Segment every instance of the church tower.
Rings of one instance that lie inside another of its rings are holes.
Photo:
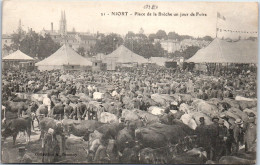
[[[62,36],[68,35],[67,34],[67,25],[65,11],[61,11],[60,27],[60,30],[59,31]]]

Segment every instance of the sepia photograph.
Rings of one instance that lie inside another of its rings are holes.
[[[1,164],[89,164],[249,164],[256,164],[257,142],[257,79],[258,57],[258,2],[188,2],[166,1],[104,1],[72,0],[2,0],[2,24],[1,101],[2,105],[1,116]]]

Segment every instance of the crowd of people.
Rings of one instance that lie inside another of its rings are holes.
[[[113,97],[109,101],[105,99],[102,100],[99,109],[100,112],[110,112],[114,114],[119,118],[123,109],[128,109],[124,99],[128,98],[133,101],[133,109],[139,109],[145,111],[153,104],[145,101],[145,98],[151,99],[151,94],[166,94],[170,95],[178,93],[183,94],[188,94],[195,98],[206,100],[214,98],[221,100],[228,98],[232,99],[237,95],[249,98],[256,98],[256,89],[257,85],[256,73],[244,70],[239,73],[228,71],[224,75],[210,76],[196,72],[190,72],[186,70],[176,69],[168,69],[161,67],[148,67],[125,68],[112,72],[107,71],[99,72],[69,71],[61,71],[57,70],[41,72],[35,70],[31,72],[23,71],[18,72],[8,71],[2,73],[2,94],[3,100],[13,100],[18,93],[47,93],[47,97],[44,101],[48,106],[48,112],[58,112],[54,109],[62,109],[63,113],[58,119],[93,120],[99,118],[98,113],[85,105],[81,99],[77,99],[73,105],[69,99],[62,99],[61,95],[70,95],[74,96],[78,94],[83,93],[91,98],[95,92],[103,92],[106,99],[106,93],[108,93]],[[196,129],[197,140],[196,142],[198,147],[203,147],[206,151],[209,160],[219,160],[222,156],[231,154],[238,151],[244,143],[246,152],[250,152],[256,139],[256,126],[255,121],[256,117],[254,113],[250,113],[248,117],[248,121],[243,123],[242,119],[235,119],[235,123],[231,124],[228,129],[224,124],[224,120],[229,121],[223,116],[216,116],[212,117],[213,124],[206,126],[204,117],[200,117],[200,124]],[[165,113],[170,113],[170,110],[178,110],[183,101],[181,99],[170,103],[165,106]],[[104,104],[109,104],[108,108]],[[55,100],[52,96],[56,96]]]

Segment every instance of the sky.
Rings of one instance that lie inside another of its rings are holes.
[[[18,26],[19,19],[21,19],[23,29],[26,30],[30,27],[37,32],[40,32],[43,28],[47,30],[51,30],[51,21],[54,25],[54,30],[59,30],[59,22],[61,15],[61,11],[65,9],[67,22],[67,30],[71,31],[73,27],[79,32],[88,32],[95,33],[98,31],[102,33],[118,33],[124,36],[128,31],[132,31],[137,34],[142,27],[145,34],[155,33],[161,29],[166,31],[166,33],[173,31],[183,35],[190,35],[196,37],[202,37],[207,35],[215,37],[216,33],[216,25],[220,28],[226,28],[231,30],[252,31],[258,31],[258,7],[257,3],[251,2],[173,2],[166,1],[164,2],[154,1],[130,1],[126,2],[120,1],[117,2],[113,1],[96,1],[54,0],[22,0],[4,0],[3,4],[2,27],[2,34],[9,34],[16,30]],[[147,14],[148,12],[153,13],[163,12],[176,13],[187,13],[189,16],[179,17],[181,16],[135,16],[135,12],[143,13]],[[111,16],[112,12],[128,12],[128,16]],[[156,9],[144,9],[144,5],[154,5],[159,7]],[[218,12],[227,19],[225,20],[217,19],[217,12]],[[207,16],[190,16],[190,14],[198,12]],[[105,16],[101,16],[101,13],[105,13]]]

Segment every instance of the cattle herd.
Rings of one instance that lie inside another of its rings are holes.
[[[2,163],[117,163],[172,164],[251,164],[256,163],[256,131],[257,109],[256,87],[257,81],[255,72],[243,70],[236,72],[231,69],[222,74],[215,75],[199,72],[191,72],[179,69],[168,69],[161,67],[137,67],[133,68],[123,68],[119,70],[102,72],[64,71],[57,70],[40,72],[36,71],[29,72],[25,71],[6,71],[2,73]],[[83,155],[80,160],[76,160],[76,155]],[[73,145],[77,141],[78,149]]]

